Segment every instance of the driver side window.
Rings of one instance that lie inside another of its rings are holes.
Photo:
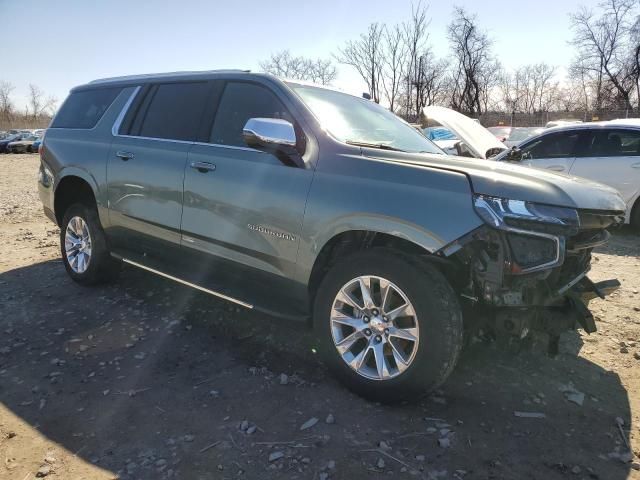
[[[542,137],[521,148],[523,160],[550,158],[561,158],[572,157],[575,155],[576,149],[581,132],[557,132]]]
[[[293,118],[286,110],[284,106],[276,96],[266,88],[253,83],[243,82],[229,82],[225,87],[216,114],[209,141],[214,144],[242,147],[247,147],[243,137],[243,129],[247,121],[251,118],[279,118],[293,123]]]

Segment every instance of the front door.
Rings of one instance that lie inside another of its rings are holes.
[[[264,292],[275,285],[271,279],[291,276],[294,272],[306,201],[313,176],[313,169],[288,164],[274,155],[246,147],[242,134],[243,127],[249,118],[282,118],[294,122],[282,100],[266,86],[251,82],[230,81],[224,84],[208,141],[195,144],[189,152],[184,178],[184,205],[182,221],[183,247],[194,257],[195,252],[206,253],[207,262],[198,261],[200,281],[206,283],[207,277],[223,275],[228,286],[234,283],[229,277],[233,270],[246,288],[252,280],[263,278],[266,283],[261,287]]]
[[[532,140],[521,147],[522,155],[522,164],[537,168],[541,168],[568,174],[572,166],[575,159],[576,153],[589,133],[585,130],[572,130],[552,133],[547,134]]]

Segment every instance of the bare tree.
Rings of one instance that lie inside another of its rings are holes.
[[[13,85],[6,81],[0,81],[0,120],[2,120],[3,124],[9,124],[12,118],[14,110],[13,104],[11,100],[11,95],[14,89]]]
[[[628,53],[631,49],[629,42],[629,34],[632,29],[628,19],[632,18],[632,13],[637,7],[637,0],[606,0],[598,5],[599,14],[583,6],[576,13],[571,16],[571,25],[574,32],[572,43],[577,49],[577,62],[595,78],[597,83],[597,92],[596,107],[601,107],[604,100],[602,97],[605,92],[609,93],[611,103],[616,103],[627,109],[631,109],[631,91],[637,87],[633,73],[633,64],[629,63],[629,57]]]
[[[396,110],[401,90],[402,83],[405,72],[405,60],[406,52],[405,45],[403,41],[403,33],[400,25],[396,25],[392,28],[386,28],[384,36],[384,52],[383,61],[382,84],[389,107],[392,112]]]
[[[486,33],[480,30],[476,22],[476,17],[467,13],[463,8],[455,7],[453,20],[448,27],[448,38],[450,43],[454,61],[452,76],[452,91],[451,104],[454,109],[473,115],[481,113],[483,109],[482,95],[487,86],[483,83],[488,77],[482,73],[488,71],[493,60],[491,53],[491,41]]]
[[[44,92],[37,86],[33,84],[29,84],[29,91],[28,104],[26,108],[27,115],[30,116],[33,121],[36,121],[39,117],[51,114],[56,104],[56,99],[51,96],[46,96]]]
[[[427,17],[427,6],[423,6],[421,1],[416,5],[412,5],[411,19],[402,25],[407,56],[405,69],[406,77],[405,105],[407,118],[414,116],[418,118],[424,105],[420,105],[421,75],[423,72],[423,66],[420,61],[428,50],[427,44],[428,38],[428,29],[430,21]]]
[[[384,25],[377,23],[372,23],[365,34],[361,34],[358,40],[348,41],[344,47],[338,50],[338,54],[335,55],[336,60],[340,63],[352,66],[366,83],[372,98],[376,103],[380,103],[382,84],[381,80],[382,76],[384,51],[383,40],[383,36],[385,29]]]
[[[303,80],[326,85],[331,84],[337,76],[337,69],[330,59],[311,59],[301,56],[292,56],[288,49],[272,54],[269,59],[260,63],[260,67],[264,72],[272,74],[279,77],[297,80]]]

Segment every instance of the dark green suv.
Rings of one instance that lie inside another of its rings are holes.
[[[626,206],[616,191],[600,184],[508,164],[448,156],[408,124],[376,103],[333,90],[239,70],[133,76],[95,81],[73,89],[53,121],[41,146],[40,195],[47,215],[61,227],[61,254],[70,277],[82,285],[112,278],[123,262],[248,308],[278,316],[312,322],[328,364],[352,388],[365,395],[385,400],[409,396],[439,386],[455,367],[466,331],[482,328],[498,335],[524,336],[532,329],[544,329],[553,341],[564,330],[578,326],[594,332],[595,324],[585,305],[589,298],[616,289],[616,280],[594,285],[587,277],[592,248],[607,240],[606,228],[621,220]]]

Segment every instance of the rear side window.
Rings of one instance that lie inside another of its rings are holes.
[[[251,118],[280,118],[293,123],[293,119],[278,98],[271,91],[264,87],[253,83],[237,82],[229,82],[225,88],[215,118],[210,138],[210,142],[214,144],[247,147],[242,135],[245,124]]]
[[[56,115],[51,127],[54,128],[68,128],[89,129],[94,127],[121,91],[123,89],[119,87],[117,88],[99,89],[80,91],[71,93]]]
[[[160,84],[149,92],[150,101],[142,103],[138,116],[134,122],[131,134],[144,137],[190,141],[196,140],[203,112],[206,107],[210,89],[210,85],[206,82],[191,82],[185,83]]]
[[[624,156],[640,156],[640,132],[629,130],[605,130],[596,133],[590,152],[589,156],[595,157]]]

